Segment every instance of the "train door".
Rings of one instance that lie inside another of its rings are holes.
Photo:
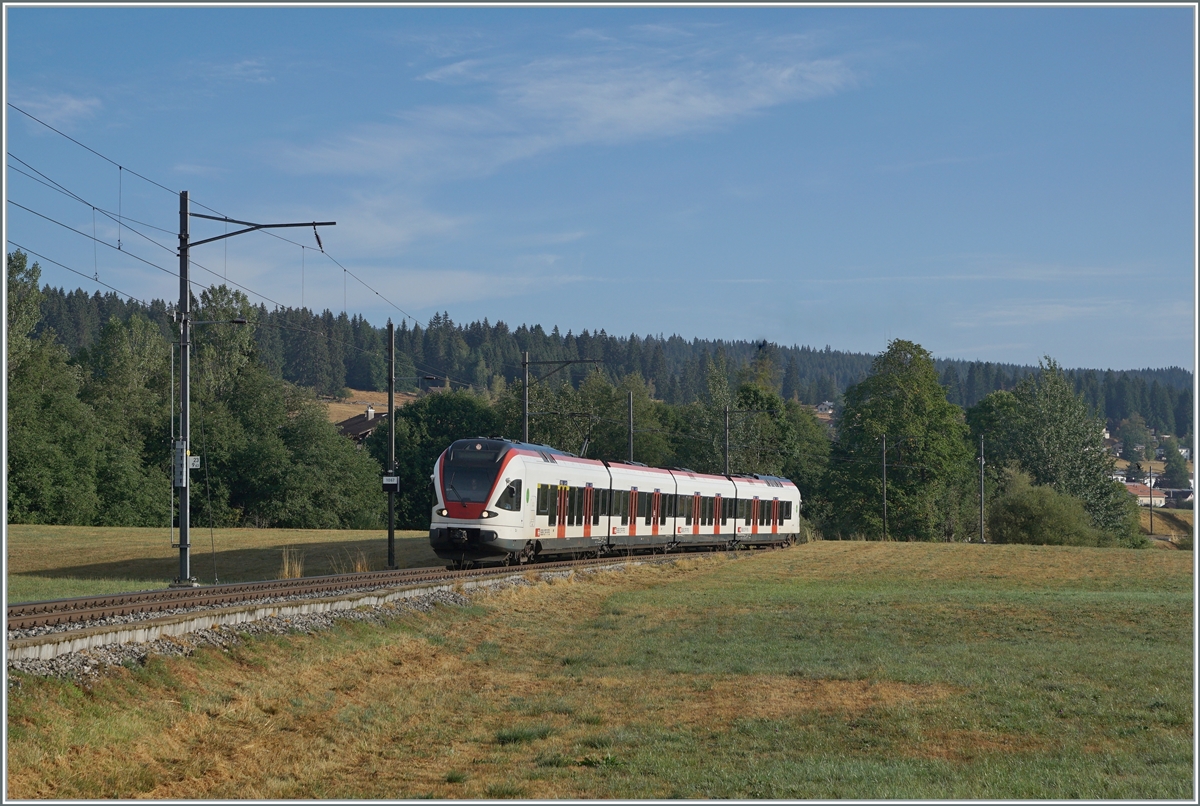
[[[591,537],[591,533],[594,492],[593,485],[589,482],[584,489],[583,510],[583,536],[587,538]]]
[[[713,500],[713,517],[712,521],[713,525],[713,534],[715,535],[721,533],[720,525],[720,521],[722,502],[722,498],[720,494],[717,494]]]
[[[634,486],[629,493],[629,507],[628,511],[629,515],[629,536],[632,537],[637,534],[637,509],[638,489]]]
[[[772,525],[771,534],[778,534],[779,518],[779,508],[780,502],[777,498],[772,501],[772,516],[771,523]]]
[[[699,493],[695,493],[693,497],[693,502],[692,533],[696,535],[700,534],[700,527],[703,516],[703,511],[702,498]]]
[[[566,529],[569,512],[568,505],[568,486],[564,480],[557,488],[557,510],[559,514],[556,537],[563,538],[566,536]]]
[[[759,510],[761,503],[759,499],[756,496],[751,502],[751,534],[758,534]]]
[[[658,489],[652,495],[650,503],[649,514],[651,526],[651,534],[655,536],[659,535],[659,515],[661,504],[661,493]]]

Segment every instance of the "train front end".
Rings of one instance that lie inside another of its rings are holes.
[[[523,520],[523,464],[513,444],[505,440],[476,438],[455,441],[446,449],[435,464],[432,477],[437,500],[432,512],[429,543],[437,556],[463,568],[482,560],[501,560],[519,555],[526,545]]]

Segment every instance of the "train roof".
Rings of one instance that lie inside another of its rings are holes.
[[[704,473],[681,467],[661,468],[648,466],[644,463],[624,461],[610,461],[602,463],[609,466],[624,466],[631,469],[664,472],[674,475],[682,473],[694,477],[704,477],[716,479],[722,479],[758,481],[769,486],[795,486],[791,480],[784,477],[761,474],[733,474],[729,475]],[[477,437],[472,439],[506,443],[511,447],[538,453],[566,457],[589,462],[598,462],[603,461],[583,459],[575,454],[542,444],[528,443],[501,437]]]

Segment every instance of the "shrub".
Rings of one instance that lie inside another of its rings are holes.
[[[991,505],[988,520],[989,539],[995,543],[1013,543],[1047,545],[1101,546],[1114,545],[1114,538],[1095,528],[1081,500],[1058,492],[1049,486],[1035,486],[1024,472],[1009,473],[1004,494]]]

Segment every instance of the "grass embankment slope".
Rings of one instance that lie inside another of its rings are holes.
[[[1151,531],[1151,515],[1149,507],[1139,507],[1139,516],[1140,526],[1143,534],[1169,538],[1176,540],[1193,535],[1194,525],[1194,510],[1155,508],[1153,512],[1153,531]]]
[[[163,588],[179,574],[178,549],[171,547],[171,538],[166,528],[46,526],[9,524],[6,535],[8,602],[21,602]],[[202,583],[212,584],[215,572],[220,582],[240,582],[279,578],[284,547],[291,547],[303,564],[303,577],[357,570],[380,570],[387,566],[387,531],[252,529],[216,529],[211,536],[207,529],[192,528],[191,537],[191,570]],[[397,532],[396,559],[400,568],[444,565],[429,548],[428,532]]]
[[[1051,547],[821,542],[739,558],[695,559],[495,592],[468,608],[442,608],[383,626],[356,625],[325,633],[246,642],[228,653],[207,649],[188,659],[161,659],[83,690],[68,682],[27,680],[9,695],[8,796],[18,798],[485,798],[1192,798],[1192,553]]]

